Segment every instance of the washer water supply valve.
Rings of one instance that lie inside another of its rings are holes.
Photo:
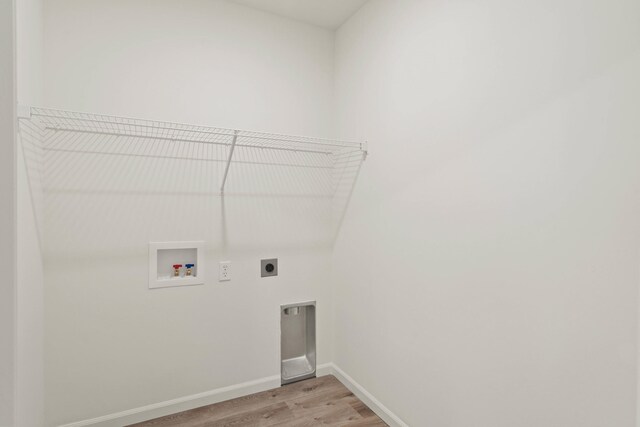
[[[192,269],[194,266],[194,264],[185,264],[186,270],[186,276],[192,276]]]
[[[174,273],[174,277],[180,277],[180,268],[183,266],[180,264],[175,264],[174,266],[173,264]]]

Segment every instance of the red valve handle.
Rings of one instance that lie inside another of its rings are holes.
[[[181,264],[177,264],[172,266],[174,267],[172,268],[177,269],[182,267],[182,266]]]

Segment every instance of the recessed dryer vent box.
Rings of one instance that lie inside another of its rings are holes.
[[[175,287],[195,285],[204,285],[203,248],[205,243],[201,241],[192,241],[188,242],[151,242],[149,245],[149,289],[158,288]],[[187,264],[193,264],[190,270],[190,276],[187,272]],[[178,276],[175,275],[175,265],[181,265],[178,269]]]
[[[281,305],[281,384],[283,385],[309,378],[315,377],[316,373],[316,301]]]

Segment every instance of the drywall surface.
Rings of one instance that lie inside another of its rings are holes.
[[[331,361],[330,242],[326,219],[331,211],[326,199],[307,191],[319,177],[307,169],[278,166],[289,158],[276,153],[236,150],[241,162],[232,165],[223,200],[217,186],[227,160],[221,147],[158,140],[154,142],[120,137],[71,137],[61,131],[45,149],[45,200],[46,424],[57,425],[114,413],[280,374],[279,305],[316,299],[318,308],[318,364]],[[226,2],[198,1],[84,1],[54,0],[45,2],[45,104],[52,107],[182,122],[330,137],[333,78],[333,33]],[[201,241],[205,244],[205,285],[148,290],[148,243],[155,241]],[[260,258],[279,257],[279,277],[260,279]],[[218,261],[231,261],[232,281],[218,282]]]
[[[41,106],[43,101],[43,79],[42,72],[43,50],[43,0],[16,0],[16,72],[17,96],[19,104]]]
[[[42,190],[42,151],[40,135],[37,129],[27,126],[23,122],[19,125],[17,168],[17,317],[16,386],[16,427],[36,427],[44,425],[44,302],[43,298],[44,284],[41,240],[43,199]],[[42,101],[42,73],[43,37],[42,0],[18,0],[16,4],[16,38],[17,98],[20,105],[40,105]]]
[[[336,91],[340,137],[369,138],[371,153],[361,174],[334,251],[334,269],[336,318],[335,363],[411,426],[458,427],[635,426],[639,226],[640,92],[640,2],[623,0],[425,2],[373,0],[339,30],[336,37]]]
[[[0,5],[0,200],[0,270],[4,273],[0,282],[0,426],[11,426],[14,422],[15,392],[15,358],[16,346],[15,342],[16,326],[16,284],[15,275],[16,259],[15,234],[16,206],[15,189],[16,183],[15,114],[15,28],[14,24],[15,10],[13,2],[4,0]]]
[[[18,147],[18,161],[17,165],[18,179],[17,233],[18,237],[17,252],[17,353],[16,370],[16,426],[44,426],[44,303],[43,294],[44,290],[43,265],[37,216],[34,198],[42,196],[37,193],[40,188],[38,169],[41,164],[41,150],[35,141],[26,141],[20,137]]]
[[[45,103],[50,107],[208,125],[314,136],[329,136],[332,102],[333,34],[328,31],[224,1],[192,0],[179,4],[166,0],[150,2],[144,1],[55,0],[46,2],[45,39]]]

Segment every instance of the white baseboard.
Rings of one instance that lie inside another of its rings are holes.
[[[408,425],[386,407],[352,378],[339,368],[339,367],[332,363],[331,367],[336,378],[366,405],[372,410],[384,421],[391,427],[408,427]]]
[[[275,388],[280,386],[280,376],[271,376],[260,379],[213,390],[141,407],[103,416],[62,425],[61,427],[119,427],[152,419],[179,412],[184,411]],[[334,375],[352,392],[379,416],[392,427],[409,427],[349,376],[331,362],[317,367],[317,376]]]
[[[318,365],[316,368],[316,376],[320,377],[323,376],[330,375],[334,375],[334,365],[331,363],[325,363],[327,364]]]
[[[101,427],[121,427],[125,425],[136,423],[191,409],[216,403],[279,387],[281,379],[278,375],[260,379],[183,397],[107,415],[62,425],[61,427],[84,427],[88,426]],[[332,364],[317,365],[317,376],[333,374]]]

